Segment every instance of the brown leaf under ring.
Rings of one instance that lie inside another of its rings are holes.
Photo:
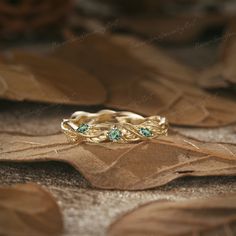
[[[51,195],[39,186],[35,184],[20,184],[9,187],[0,187],[0,235],[10,236],[11,235],[18,236],[25,235],[44,236],[55,235],[59,235],[62,233],[63,227],[62,217],[59,208],[57,204]]]
[[[225,196],[225,197],[202,200],[194,200],[183,202],[178,202],[158,201],[146,204],[128,213],[112,224],[108,231],[108,236],[118,236],[122,235],[131,236],[145,236],[150,235],[167,236],[183,236],[198,235],[211,236],[215,235],[228,236],[236,234],[236,195]]]
[[[105,189],[135,190],[148,189],[163,185],[175,179],[185,176],[203,176],[236,175],[236,145],[213,143],[207,143],[196,141],[179,136],[173,135],[155,141],[136,143],[138,144],[117,144],[113,143],[101,144],[89,144],[67,143],[63,134],[40,137],[32,137],[20,135],[0,134],[0,138],[1,142],[0,147],[0,161],[13,161],[18,162],[31,161],[47,161],[52,160],[66,162],[73,166],[95,187]]]

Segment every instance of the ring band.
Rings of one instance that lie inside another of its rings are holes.
[[[168,123],[165,117],[156,116],[144,117],[135,113],[124,111],[102,110],[96,113],[91,113],[82,111],[78,111],[72,114],[71,119],[64,119],[61,124],[62,131],[66,134],[69,139],[74,142],[79,141],[83,141],[93,143],[110,142],[127,143],[141,141],[149,139],[156,139],[160,136],[167,136],[168,127]]]

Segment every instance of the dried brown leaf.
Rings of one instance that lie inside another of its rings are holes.
[[[35,184],[19,184],[14,186],[8,187],[0,187],[0,235],[15,235],[13,236],[22,235],[33,235],[38,236],[55,235],[59,235],[62,233],[63,227],[62,217],[58,206],[52,196],[47,192],[39,186]]]
[[[143,79],[149,75],[148,70],[150,70],[150,66],[152,66],[156,73],[174,79],[192,82],[196,76],[196,72],[191,68],[180,63],[170,57],[160,49],[149,46],[149,42],[141,41],[132,37],[116,35],[117,36],[112,36],[96,34],[92,35],[89,35],[81,40],[68,41],[68,43],[64,44],[59,47],[57,47],[53,54],[55,56],[63,59],[76,65],[76,66],[84,68],[92,73],[107,84],[109,80],[113,82],[119,82],[122,80],[127,81],[127,77],[131,80]],[[152,69],[150,73],[153,73]],[[141,60],[136,60],[141,58]]]
[[[156,235],[163,236],[173,236],[202,235],[206,236],[215,235],[227,236],[236,234],[236,195],[230,195],[228,196],[199,200],[194,200],[183,202],[178,202],[158,201],[146,204],[126,214],[111,225],[108,231],[108,236],[117,236],[121,235],[132,236]]]
[[[90,105],[99,104],[104,102],[106,93],[103,87],[99,81],[88,73],[72,65],[60,60],[25,52],[16,52],[11,62],[21,66],[1,64],[0,67],[0,96],[3,98],[13,100],[24,100],[56,103]]]
[[[208,68],[207,68],[201,72],[199,78],[198,83],[200,87],[208,89],[226,88],[230,85],[229,84],[225,79],[223,73],[222,73],[224,69],[223,70],[224,65],[222,64],[217,64]]]
[[[194,83],[195,72],[189,68],[176,62],[165,55],[155,48],[148,45],[143,45],[136,50],[132,48],[133,38],[112,37],[99,35],[94,35],[86,38],[80,43],[77,42],[69,43],[57,49],[53,55],[72,63],[90,72],[96,77],[100,79],[107,89],[108,93],[108,98],[106,105],[110,107],[129,110],[146,115],[160,114],[167,117],[172,124],[202,127],[210,127],[226,125],[236,122],[236,103],[220,97],[216,97],[198,88]]]
[[[236,55],[235,57],[236,49],[236,27],[235,20],[232,20],[232,21],[225,33],[224,37],[223,38],[221,47],[222,51],[222,56],[220,59],[220,63],[223,63],[222,73],[225,80],[231,83],[236,84],[236,70],[235,65]]]
[[[236,51],[236,27],[235,20],[232,20],[232,21],[225,33],[222,37],[221,40],[221,46],[222,54],[220,58],[219,59],[217,64],[203,71],[200,75],[200,85],[205,88],[221,88],[230,87],[232,83],[233,84],[236,84],[236,69],[235,65],[236,55],[235,57]]]
[[[135,190],[152,188],[163,185],[175,179],[185,176],[204,176],[227,175],[236,175],[236,146],[228,144],[206,143],[196,141],[179,136],[173,135],[154,141],[131,144],[117,144],[113,143],[101,144],[86,144],[70,143],[66,142],[63,134],[43,137],[30,137],[22,135],[0,134],[0,161],[47,161],[52,160],[66,162],[73,166],[94,186],[99,188],[108,189]]]
[[[164,52],[164,51],[157,47],[152,46],[152,43],[148,41],[142,41],[134,37],[117,35],[112,37],[112,41],[126,48],[134,57],[138,59],[147,66],[151,67],[157,74],[168,78],[169,79],[177,81],[181,81],[189,83],[194,83],[197,75],[196,71],[191,67],[179,62]]]

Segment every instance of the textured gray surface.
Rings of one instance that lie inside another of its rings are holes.
[[[101,108],[96,106],[88,108],[89,107],[73,106],[68,106],[57,104],[41,104],[26,102],[20,103],[22,102],[0,101],[0,131],[3,132],[16,133],[20,133],[30,135],[48,135],[58,133],[60,132],[60,123],[63,118],[68,118],[76,110],[83,110],[96,111]]]
[[[195,129],[191,128],[182,128],[178,127],[174,128],[174,130],[186,136],[191,138],[196,139],[207,142],[211,142],[226,143],[236,144],[236,125],[229,125],[231,126],[215,128],[214,129],[210,128],[199,128]]]
[[[0,163],[0,184],[7,184],[31,182],[40,184],[48,188],[55,197],[62,210],[65,224],[65,235],[69,236],[80,235],[105,235],[106,230],[110,223],[120,215],[128,210],[132,209],[143,203],[159,199],[164,199],[180,201],[197,198],[207,198],[214,196],[222,195],[236,192],[236,177],[188,178],[175,181],[165,186],[157,188],[153,190],[145,191],[108,191],[93,189],[81,175],[71,167],[65,164],[53,162],[45,163],[24,164]]]

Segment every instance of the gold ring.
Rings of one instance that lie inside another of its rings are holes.
[[[96,113],[91,113],[82,111],[78,111],[72,114],[71,119],[64,119],[61,124],[62,131],[66,134],[69,139],[74,142],[81,141],[93,143],[109,142],[126,143],[141,141],[151,139],[156,139],[162,135],[166,136],[168,129],[168,123],[166,117],[155,116],[145,117],[131,112],[125,111],[102,110]]]

